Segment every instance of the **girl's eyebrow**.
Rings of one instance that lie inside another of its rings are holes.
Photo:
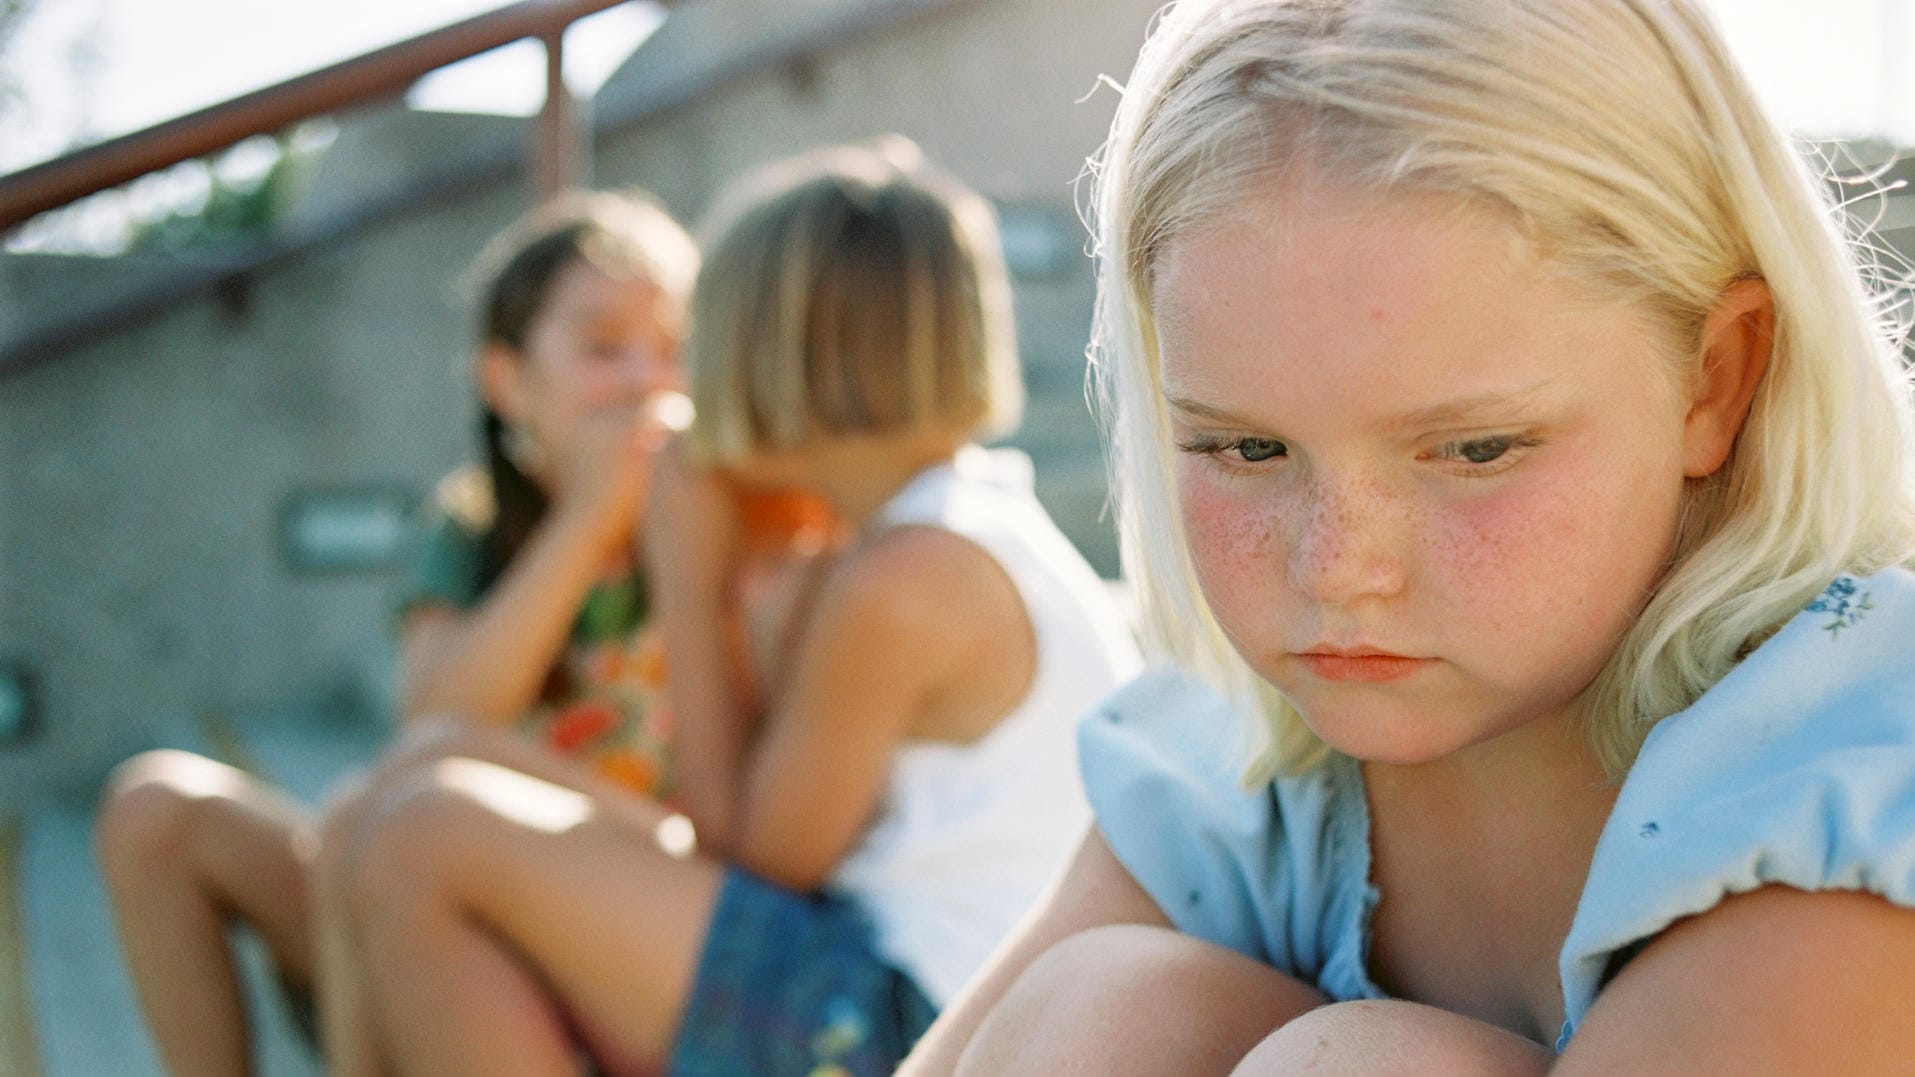
[[[1248,425],[1248,420],[1231,412],[1214,406],[1166,392],[1163,398],[1170,409],[1191,418],[1201,419],[1228,425]]]
[[[1511,413],[1524,411],[1537,405],[1546,397],[1549,381],[1545,381],[1511,389],[1501,389],[1440,402],[1412,410],[1387,420],[1384,425],[1389,429],[1425,428],[1451,426],[1466,426],[1476,421],[1491,420],[1506,422],[1512,418]]]
[[[1385,420],[1382,427],[1390,430],[1468,425],[1473,421],[1489,420],[1508,421],[1512,413],[1526,410],[1543,402],[1551,382],[1546,380],[1526,386],[1496,390],[1423,406]],[[1246,418],[1228,410],[1166,391],[1163,395],[1167,407],[1189,418],[1236,426],[1256,425]]]

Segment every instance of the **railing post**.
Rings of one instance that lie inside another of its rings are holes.
[[[574,98],[563,76],[565,26],[552,27],[540,36],[546,52],[546,82],[545,99],[536,127],[530,172],[533,180],[531,195],[535,203],[544,201],[569,188],[590,184],[585,107]]]

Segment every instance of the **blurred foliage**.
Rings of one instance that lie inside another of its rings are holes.
[[[275,157],[262,174],[238,180],[223,177],[221,168],[204,162],[194,162],[205,171],[211,189],[203,203],[178,209],[157,218],[133,225],[127,250],[140,253],[176,255],[225,248],[252,246],[271,238],[278,221],[288,204],[297,158],[283,137],[275,141]]]

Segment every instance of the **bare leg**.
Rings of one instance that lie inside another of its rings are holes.
[[[1471,1077],[1529,1077],[1547,1072],[1554,1060],[1553,1052],[1514,1033],[1431,1006],[1396,1000],[1370,1000],[1331,1004],[1298,1017],[1265,1039],[1233,1072],[1236,1077],[1254,1077],[1305,1072],[1354,1077],[1393,1074]]]
[[[329,805],[314,869],[314,948],[320,960],[326,1053],[334,1074],[370,1076],[389,1072],[392,1055],[377,1042],[372,983],[350,912],[354,880],[367,840],[393,802],[417,792],[432,763],[456,757],[490,762],[590,796],[600,810],[624,819],[626,824],[655,841],[663,815],[654,805],[568,760],[504,732],[476,726],[454,717],[414,720],[401,742],[366,781]],[[741,610],[738,643],[749,655],[748,663],[760,684],[746,684],[746,692],[773,691],[783,676],[797,626],[832,560],[829,553],[789,553],[752,558],[737,582]],[[689,826],[667,829],[675,853],[685,852]]]
[[[119,767],[110,782],[96,826],[97,852],[112,901],[128,966],[147,1021],[169,1072],[183,1075],[248,1073],[250,1062],[243,995],[223,930],[234,917],[255,927],[264,938],[281,973],[296,984],[310,983],[311,961],[306,939],[306,900],[301,845],[308,821],[298,806],[241,771],[190,753],[158,750],[138,756]]]
[[[655,828],[659,815],[656,808],[602,776],[508,732],[481,727],[464,720],[446,717],[415,720],[373,773],[329,799],[311,872],[312,904],[326,1055],[332,1073],[346,1077],[363,1077],[390,1072],[391,1054],[377,1043],[370,978],[360,942],[351,928],[353,875],[364,856],[366,844],[386,813],[431,781],[431,767],[442,759],[465,758],[495,763],[589,795],[606,804],[627,804],[636,826]]]
[[[722,876],[717,864],[674,854],[658,834],[666,812],[629,794],[614,804],[498,766],[465,758],[434,763],[427,781],[383,808],[351,869],[350,906],[384,1036],[403,1072],[426,1074],[570,1074],[575,1066],[562,1012],[594,1032],[602,1066],[613,1072],[656,1070],[667,1059]]]
[[[1165,928],[1116,924],[1085,931],[1054,946],[1030,966],[988,1016],[960,1060],[959,1075],[1090,1073],[1103,1075],[1226,1074],[1273,1029],[1325,1001],[1317,991],[1257,961]]]
[[[362,961],[349,929],[348,911],[342,904],[347,867],[354,853],[357,836],[365,829],[372,801],[370,778],[361,777],[329,797],[319,829],[318,847],[310,872],[311,940],[317,968],[317,989],[323,1050],[328,1072],[336,1077],[372,1077],[389,1072],[377,1043]]]

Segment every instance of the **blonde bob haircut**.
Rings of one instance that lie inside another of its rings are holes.
[[[1269,721],[1249,730],[1247,782],[1312,767],[1327,751],[1294,709],[1233,652],[1202,597],[1180,522],[1153,320],[1153,276],[1166,245],[1189,231],[1220,225],[1288,168],[1366,191],[1443,193],[1495,210],[1540,251],[1611,295],[1639,304],[1663,333],[1678,378],[1698,374],[1702,321],[1728,285],[1751,277],[1766,282],[1777,307],[1772,359],[1730,460],[1713,476],[1689,484],[1672,561],[1638,619],[1582,698],[1590,737],[1612,778],[1624,774],[1652,725],[1692,702],[1841,572],[1865,573],[1915,558],[1911,404],[1886,297],[1872,290],[1822,178],[1800,158],[1758,105],[1712,24],[1692,0],[1185,0],[1161,13],[1125,90],[1107,145],[1091,166],[1100,295],[1093,352],[1111,455],[1125,570],[1141,595],[1146,646],[1254,704]]]
[[[689,432],[693,455],[713,463],[733,463],[754,452],[796,449],[818,439],[939,428],[960,436],[991,436],[1015,427],[1023,399],[1010,312],[1010,291],[992,210],[982,197],[930,168],[915,145],[895,135],[869,144],[830,148],[771,165],[749,177],[719,202],[703,268],[694,291],[688,361],[696,419]]]

